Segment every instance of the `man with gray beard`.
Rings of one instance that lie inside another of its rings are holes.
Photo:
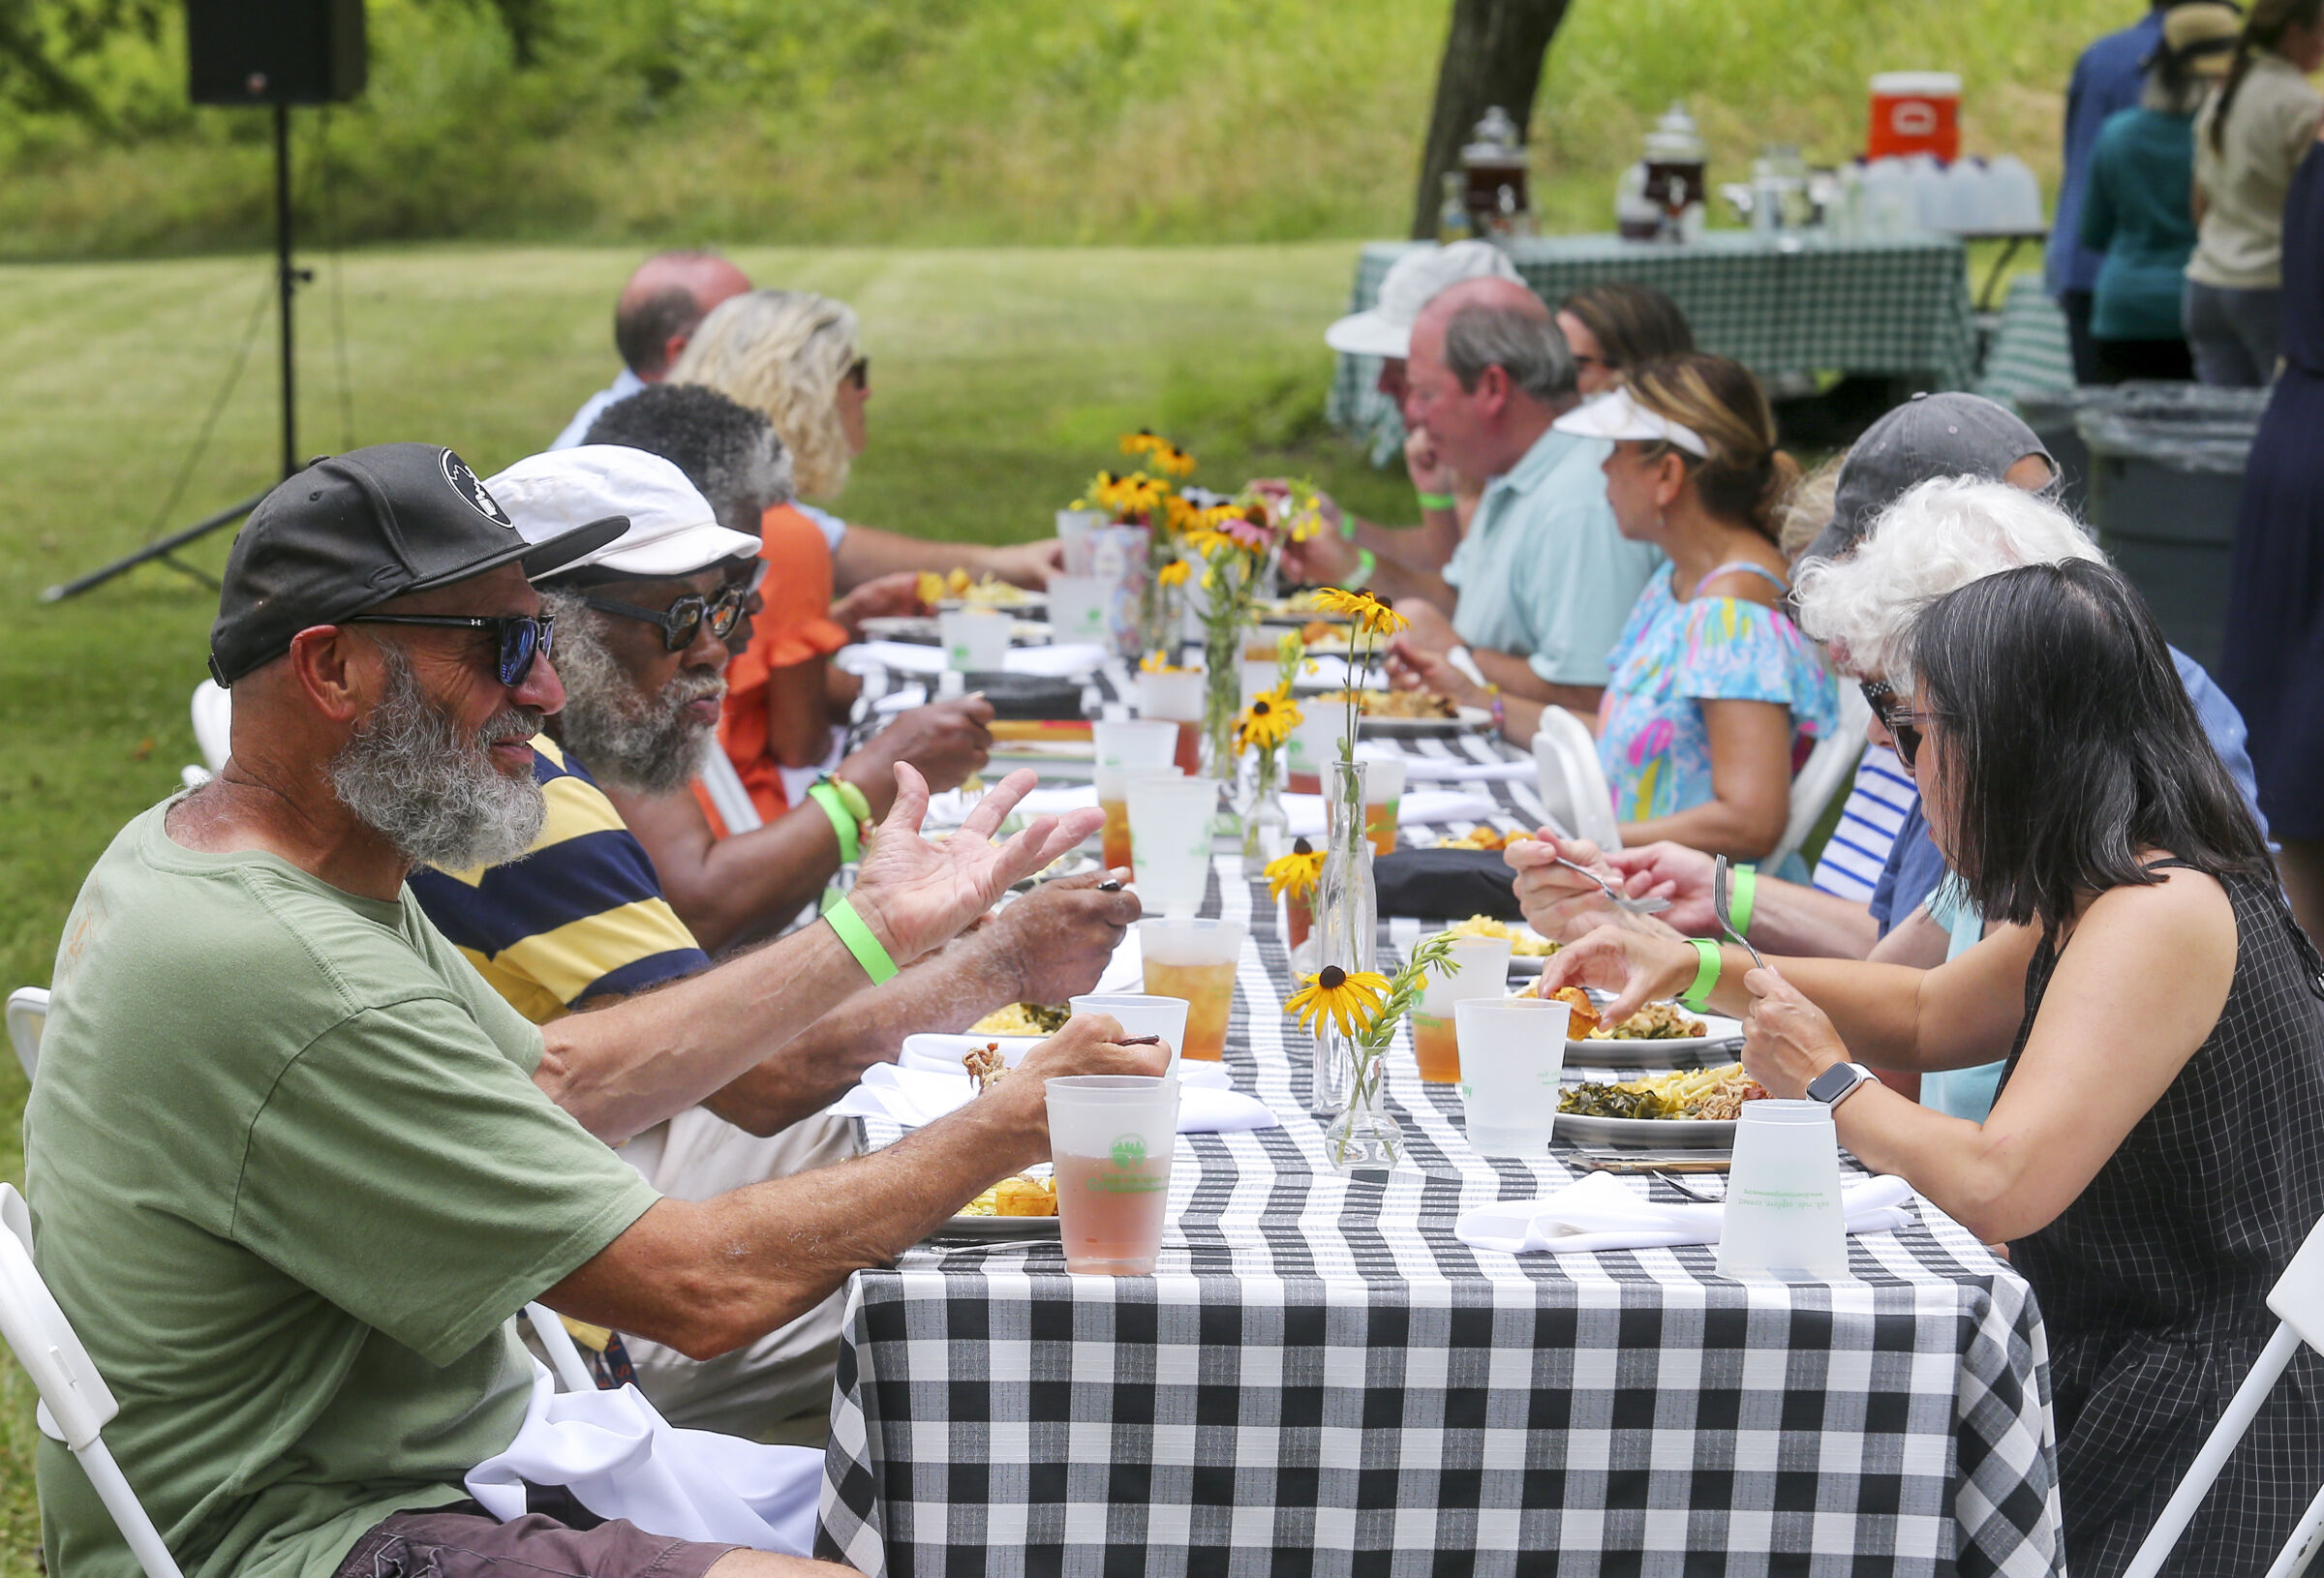
[[[37,1266],[120,1401],[106,1442],[182,1569],[196,1578],[369,1578],[389,1568],[477,1578],[520,1568],[617,1578],[796,1578],[838,1570],[795,1556],[654,1537],[620,1520],[495,1519],[468,1501],[465,1475],[509,1446],[527,1416],[532,1373],[510,1320],[529,1301],[709,1359],[813,1311],[856,1269],[892,1260],[994,1181],[1048,1155],[1043,1079],[1072,1074],[1162,1074],[1167,1050],[1120,1044],[1113,1020],[1085,1017],[1030,1052],[1017,1078],[873,1156],[697,1201],[662,1196],[609,1149],[733,1084],[855,993],[945,944],[1008,890],[1096,829],[1093,809],[992,840],[1033,778],[1012,774],[943,845],[919,836],[927,785],[908,766],[850,895],[816,925],[696,979],[536,1029],[479,980],[405,892],[413,861],[502,859],[519,852],[557,797],[534,784],[534,726],[566,699],[548,656],[554,629],[527,577],[576,564],[627,527],[603,520],[532,543],[458,457],[436,445],[392,443],[319,462],[278,486],[249,518],[229,554],[211,637],[211,672],[234,696],[230,758],[209,785],[140,814],[97,862],[65,926],[24,1148]],[[49,1569],[82,1578],[138,1578],[139,1563],[61,1442],[43,1441],[37,1467]],[[478,793],[488,772],[516,787]]]
[[[535,458],[505,502],[520,532],[552,541],[577,522],[620,516],[629,523],[624,538],[538,582],[544,610],[555,619],[566,705],[535,743],[535,775],[549,803],[549,818],[522,857],[486,869],[414,870],[409,884],[430,918],[517,1011],[539,1023],[702,971],[710,964],[664,900],[656,870],[605,791],[650,796],[682,790],[713,737],[728,654],[756,568],[755,539],[720,527],[711,504],[670,461],[638,449],[591,445]],[[1017,1001],[1057,1002],[1091,988],[1139,909],[1134,894],[1101,891],[1095,877],[1044,885],[934,956],[826,1016],[759,1068],[621,1149],[661,1194],[694,1199],[841,1160],[854,1152],[853,1122],[820,1113],[872,1063],[896,1057],[908,1032],[963,1030],[990,1010]],[[820,1436],[826,1425],[841,1308],[837,1294],[804,1319],[706,1364],[651,1342],[627,1344],[639,1384],[673,1422],[749,1435]]]

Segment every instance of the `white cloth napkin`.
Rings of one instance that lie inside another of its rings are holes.
[[[1455,1236],[1474,1247],[1518,1254],[1541,1251],[1576,1252],[1716,1243],[1720,1235],[1724,1205],[1656,1201],[1609,1172],[1590,1172],[1579,1181],[1540,1199],[1501,1201],[1464,1211],[1455,1221]],[[1910,1225],[1911,1189],[1902,1178],[1883,1175],[1852,1183],[1843,1189],[1845,1226],[1850,1233],[1892,1230]]]
[[[884,1117],[907,1129],[920,1127],[966,1104],[973,1096],[972,1084],[963,1072],[942,1073],[879,1063],[867,1071],[862,1081],[828,1110],[843,1115]],[[1234,1090],[1210,1088],[1181,1080],[1178,1130],[1181,1134],[1240,1132],[1280,1126],[1280,1119],[1257,1099]]]
[[[615,1391],[556,1392],[549,1371],[535,1363],[534,1387],[522,1426],[508,1447],[468,1472],[465,1484],[478,1503],[505,1522],[526,1513],[526,1483],[566,1486],[588,1508],[605,1519],[626,1519],[649,1533],[698,1542],[726,1543],[806,1557],[812,1554],[825,1453],[817,1449],[761,1444],[741,1438],[672,1427],[633,1384]]]
[[[940,646],[880,641],[871,641],[843,649],[834,659],[839,667],[852,673],[876,665],[894,674],[939,675],[946,667],[946,652]],[[1041,678],[1072,678],[1093,672],[1103,666],[1108,654],[1104,649],[1092,644],[1070,643],[1011,649],[1004,659],[1003,672]]]
[[[1399,826],[1456,821],[1483,822],[1498,814],[1499,805],[1487,796],[1450,790],[1406,789],[1398,804]],[[1287,818],[1287,833],[1293,836],[1321,836],[1327,829],[1324,796],[1318,795],[1286,794],[1282,797]]]
[[[1401,759],[1406,763],[1407,777],[1464,782],[1531,781],[1539,774],[1537,765],[1529,761],[1478,762],[1462,758],[1404,754]]]

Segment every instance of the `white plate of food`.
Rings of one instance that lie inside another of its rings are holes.
[[[861,631],[868,639],[932,646],[940,644],[939,622],[933,616],[874,616],[860,621]],[[1019,619],[1012,622],[1011,638],[1013,646],[1049,645],[1053,636],[1052,627],[1046,622]]]
[[[1570,1037],[1567,1044],[1567,1062],[1582,1066],[1650,1068],[1664,1070],[1699,1068],[1709,1053],[1735,1041],[1742,1033],[1739,1021],[1720,1016],[1693,1014],[1672,1000],[1648,1004],[1616,1028],[1595,1023],[1582,1037]],[[1576,1018],[1586,1011],[1594,1017],[1605,999],[1569,986],[1555,994],[1574,1005]],[[1538,983],[1519,989],[1519,996],[1538,996]],[[1538,977],[1541,961],[1534,959],[1532,973]],[[1512,973],[1516,974],[1518,961],[1513,958]]]
[[[1021,1175],[1001,1180],[938,1228],[933,1236],[999,1240],[1056,1238],[1059,1232],[1053,1177],[1049,1166],[1041,1165]],[[1022,1214],[1029,1206],[1047,1205],[1045,1213]],[[1011,1208],[1011,1214],[1003,1214],[1004,1205]]]
[[[1626,1147],[1732,1148],[1736,1112],[1744,1103],[1766,1095],[1736,1062],[1711,1068],[1646,1076],[1621,1082],[1588,1082],[1568,1086],[1562,1093],[1553,1137],[1575,1142]]]

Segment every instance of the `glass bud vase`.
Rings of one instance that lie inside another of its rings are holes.
[[[1247,870],[1257,870],[1257,863],[1270,862],[1289,851],[1288,816],[1280,793],[1280,749],[1260,751],[1257,755],[1249,794],[1242,815],[1242,849]]]
[[[1365,835],[1361,768],[1343,759],[1330,764],[1325,776],[1327,831],[1326,858],[1314,899],[1318,967],[1335,964],[1350,974],[1377,969],[1377,904],[1372,866],[1372,848]],[[1332,1030],[1317,1037],[1314,1078],[1308,1110],[1317,1115],[1336,1115],[1346,1107],[1355,1073],[1352,1045]]]
[[[1324,1141],[1326,1158],[1336,1171],[1343,1174],[1391,1169],[1399,1159],[1402,1136],[1396,1119],[1386,1110],[1384,1084],[1386,1066],[1386,1048],[1366,1049],[1349,1040],[1341,1054],[1348,1062],[1351,1077],[1345,1108],[1327,1129]],[[1326,1030],[1327,1039],[1341,1040],[1336,1028]]]

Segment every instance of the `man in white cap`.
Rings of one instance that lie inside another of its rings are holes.
[[[708,971],[711,962],[666,901],[655,865],[598,783],[643,794],[681,793],[716,728],[729,649],[758,569],[757,539],[719,526],[710,502],[670,460],[636,449],[596,444],[536,456],[487,483],[528,539],[554,540],[578,522],[624,517],[624,535],[535,582],[555,624],[566,703],[533,743],[548,818],[528,851],[511,862],[451,873],[420,866],[408,881],[429,918],[513,1008],[537,1024]],[[894,1058],[909,1032],[963,1030],[983,1015],[1017,1000],[1055,1002],[1090,990],[1140,907],[1135,896],[1093,876],[1044,885],[898,979],[852,997],[731,1085],[625,1144],[619,1153],[663,1195],[695,1200],[842,1160],[856,1152],[853,1121],[821,1113],[871,1063]],[[607,1350],[613,1369],[625,1350],[641,1387],[672,1422],[763,1439],[787,1424],[819,1440],[828,1412],[841,1305],[837,1293],[807,1315],[713,1362],[696,1363],[668,1346],[641,1341]]]
[[[1379,358],[1375,389],[1401,410],[1405,398],[1411,331],[1422,308],[1447,288],[1472,279],[1520,280],[1504,251],[1484,241],[1461,241],[1444,246],[1420,246],[1397,259],[1384,276],[1373,307],[1337,319],[1325,331],[1326,344],[1342,354]],[[1327,521],[1337,530],[1348,564],[1335,581],[1358,581],[1357,563],[1375,562],[1382,552],[1431,570],[1439,569],[1454,552],[1484,479],[1459,476],[1444,460],[1426,430],[1408,426],[1403,452],[1422,515],[1419,529],[1385,528],[1346,513],[1326,495],[1321,501]]]

